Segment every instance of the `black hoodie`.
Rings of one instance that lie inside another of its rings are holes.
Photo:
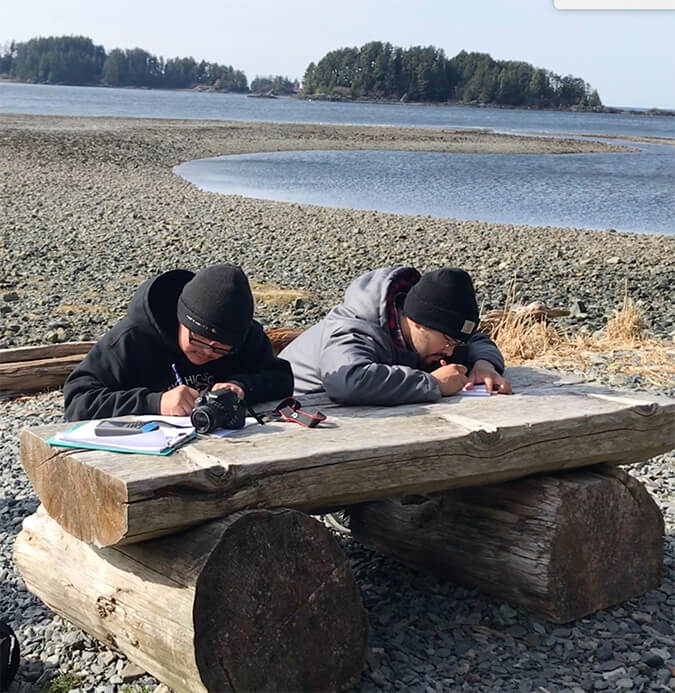
[[[82,420],[129,414],[159,414],[161,395],[178,384],[171,367],[174,363],[185,384],[199,391],[216,382],[235,382],[244,388],[249,403],[280,399],[291,394],[293,389],[293,376],[288,362],[274,356],[271,345],[261,325],[254,320],[242,347],[233,356],[225,356],[202,365],[193,365],[179,347],[177,339],[178,322],[176,314],[177,300],[184,286],[195,274],[185,270],[172,270],[145,282],[137,289],[129,305],[126,316],[101,338],[78,367],[69,376],[64,386],[66,420]]]

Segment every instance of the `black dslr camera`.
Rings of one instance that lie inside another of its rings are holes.
[[[197,432],[202,434],[210,432],[217,428],[238,429],[243,428],[246,416],[246,404],[235,393],[228,389],[220,389],[216,391],[206,390],[201,392],[195,401],[193,410],[191,414],[191,422]]]

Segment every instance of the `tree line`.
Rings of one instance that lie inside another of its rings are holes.
[[[582,79],[569,75],[562,77],[552,72],[521,61],[496,61],[488,54],[462,51],[449,60],[443,50],[432,46],[416,46],[406,49],[395,47],[390,43],[370,42],[359,48],[343,48],[329,52],[317,63],[311,62],[304,75],[303,92],[309,96],[323,94],[330,97],[367,98],[424,102],[457,102],[467,104],[488,104],[540,108],[575,108],[594,109],[603,107],[598,92]]]
[[[295,93],[299,88],[299,83],[297,81],[291,81],[288,77],[276,76],[257,76],[251,83],[251,91],[257,93],[265,93],[272,92],[276,94],[289,95]]]
[[[540,108],[571,108],[600,109],[602,105],[598,92],[582,79],[571,75],[561,76],[521,61],[499,61],[484,53],[462,51],[449,60],[443,50],[432,46],[416,46],[406,49],[375,41],[359,47],[332,50],[316,63],[310,63],[304,75],[303,92],[306,96],[325,95],[331,98],[366,98],[426,102],[456,102],[470,104],[488,104]],[[114,49],[108,53],[89,38],[81,36],[32,38],[25,42],[13,42],[0,49],[0,74],[24,82],[81,85],[104,85],[117,87],[182,88],[203,88],[244,93],[250,91],[246,75],[233,67],[191,58],[159,58],[140,48]],[[255,77],[251,85],[251,91],[290,94],[297,90],[299,84],[281,76]]]
[[[104,85],[116,87],[181,88],[203,87],[226,91],[249,92],[248,80],[243,72],[232,67],[204,61],[197,62],[191,57],[166,59],[155,56],[140,48],[128,49],[114,49],[108,54],[101,45],[94,45],[91,39],[80,36],[64,36],[60,37],[33,38],[25,42],[12,42],[0,52],[0,74],[24,82],[78,85]]]

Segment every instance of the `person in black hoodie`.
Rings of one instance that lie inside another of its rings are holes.
[[[293,377],[289,362],[274,356],[270,342],[260,324],[253,319],[254,302],[247,277],[240,267],[230,264],[218,264],[203,269],[195,274],[186,270],[172,270],[144,282],[135,292],[125,317],[103,336],[68,378],[64,386],[65,414],[68,421],[100,418],[129,414],[189,415],[200,391],[206,388],[231,390],[250,404],[287,397],[293,390]]]

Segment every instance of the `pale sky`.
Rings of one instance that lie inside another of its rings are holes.
[[[405,48],[414,45],[433,45],[444,50],[449,58],[461,50],[486,52],[496,59],[518,59],[563,75],[572,74],[591,83],[606,105],[675,108],[675,10],[631,11],[567,11],[554,9],[553,0],[338,0],[329,3],[322,0],[120,0],[111,3],[100,0],[5,0],[0,17],[0,44],[48,35],[84,35],[107,49],[141,47],[157,57],[188,57],[229,65],[244,71],[250,83],[257,75],[279,74],[301,80],[308,63],[317,61],[330,50],[378,40]]]

